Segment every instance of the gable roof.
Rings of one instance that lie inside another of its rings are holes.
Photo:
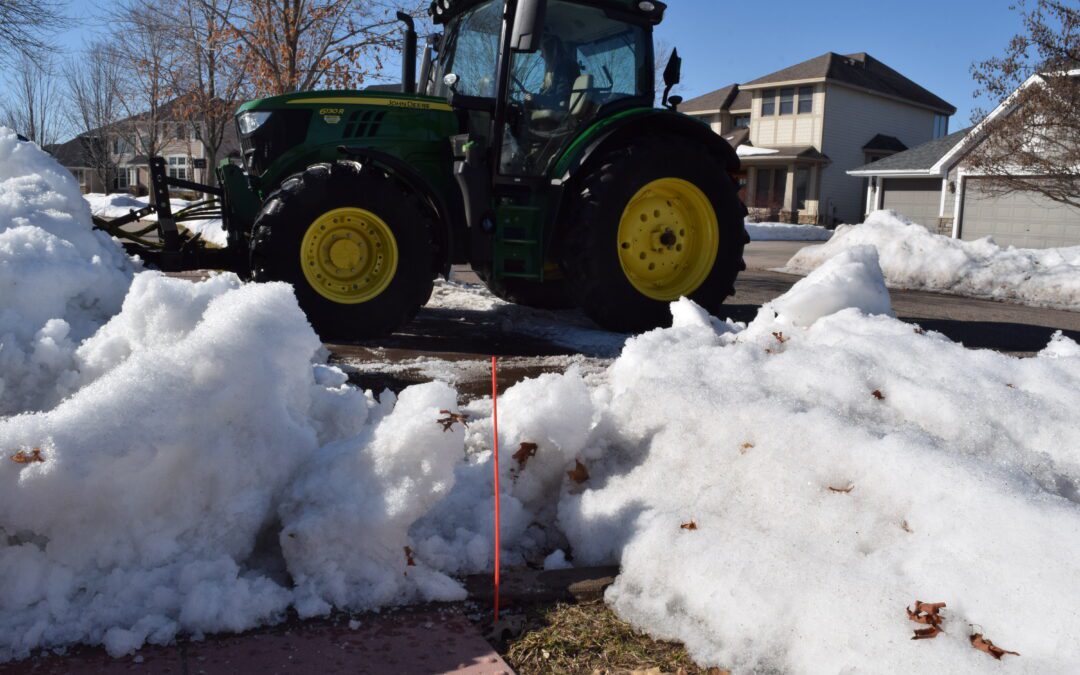
[[[915,103],[949,115],[955,114],[956,108],[877,59],[866,53],[843,55],[829,52],[822,55],[780,70],[742,85],[746,89],[791,82],[808,81],[828,81],[851,86]]]
[[[688,113],[697,113],[721,111],[726,109],[739,88],[737,84],[733,84],[684,102],[680,106],[681,112]]]
[[[961,143],[972,128],[969,127],[910,149],[849,171],[848,175],[869,175],[906,173],[934,175],[932,170],[939,161],[955,147]]]
[[[88,145],[90,141],[86,135],[80,135],[64,143],[48,145],[43,149],[52,156],[62,166],[69,168],[87,168],[93,166],[90,158]]]
[[[902,141],[895,137],[882,134],[876,134],[862,149],[865,151],[881,151],[902,152],[909,149]]]

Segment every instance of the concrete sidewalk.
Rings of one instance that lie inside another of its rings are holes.
[[[326,675],[331,673],[424,675],[444,672],[462,675],[512,675],[513,671],[480,634],[479,629],[456,609],[404,612],[382,615],[365,615],[360,622],[298,621],[234,636],[210,637],[201,642],[185,641],[169,647],[146,646],[135,655],[114,660],[101,649],[75,649],[66,656],[49,656],[0,665],[0,675],[116,675],[134,673],[170,675],[234,675],[242,672],[263,675]]]

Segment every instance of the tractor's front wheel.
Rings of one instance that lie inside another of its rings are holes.
[[[573,205],[562,247],[562,262],[567,281],[579,304],[592,319],[607,329],[628,332],[645,330],[670,323],[669,303],[685,295],[713,313],[734,290],[734,281],[744,267],[742,256],[747,238],[744,223],[746,209],[738,197],[734,184],[719,161],[685,139],[665,137],[646,139],[602,156],[582,179],[577,203]]]
[[[433,249],[426,211],[398,181],[374,168],[364,168],[353,162],[315,165],[286,179],[267,199],[255,223],[250,253],[253,276],[257,281],[284,281],[293,285],[299,302],[322,340],[353,339],[386,335],[411,319],[430,296],[433,282]]]

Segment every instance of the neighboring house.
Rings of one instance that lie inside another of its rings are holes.
[[[84,149],[91,138],[107,144],[110,162],[116,167],[115,175],[109,181],[108,191],[129,192],[140,195],[148,194],[150,183],[148,156],[140,150],[148,145],[150,125],[148,113],[142,113],[117,122],[106,131],[90,134],[83,134],[69,142],[46,149],[79,179],[84,192],[106,192],[105,186],[89,167]],[[178,112],[178,102],[174,100],[162,106],[158,113],[156,154],[165,158],[170,176],[200,183],[210,183],[214,167],[210,166],[200,124],[182,120]],[[226,126],[217,159],[239,158],[240,148],[236,127],[229,122]]]
[[[681,104],[680,111],[708,122],[714,130],[735,147],[742,160],[740,191],[754,219],[823,224],[858,221],[864,213],[865,181],[848,175],[847,171],[947,134],[949,117],[956,112],[956,108],[866,53],[846,55],[828,53],[741,85],[732,85]]]
[[[1006,194],[990,189],[988,178],[972,171],[967,160],[973,150],[986,140],[981,124],[848,172],[852,176],[867,181],[866,210],[892,209],[935,232],[966,240],[974,240],[990,235],[999,245],[1029,248],[1043,248],[1080,245],[1080,209],[1056,202],[1036,192],[1014,192]],[[991,113],[987,120],[1013,113],[1008,99]],[[1036,85],[1040,81],[1036,75],[1024,83],[1023,87]],[[1080,78],[1080,70],[1071,73]]]
[[[91,159],[92,153],[88,145],[93,141],[90,137],[82,135],[61,144],[46,145],[43,149],[51,155],[74,175],[84,193],[95,192],[104,192],[104,186],[99,175],[93,168],[94,163]]]

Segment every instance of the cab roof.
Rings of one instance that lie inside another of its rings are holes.
[[[593,6],[604,9],[620,10],[641,16],[653,24],[660,24],[668,4],[659,0],[647,0],[655,8],[648,12],[642,9],[643,0],[566,0],[578,4]],[[429,13],[436,24],[441,24],[447,22],[462,12],[488,0],[433,0],[429,8]]]

